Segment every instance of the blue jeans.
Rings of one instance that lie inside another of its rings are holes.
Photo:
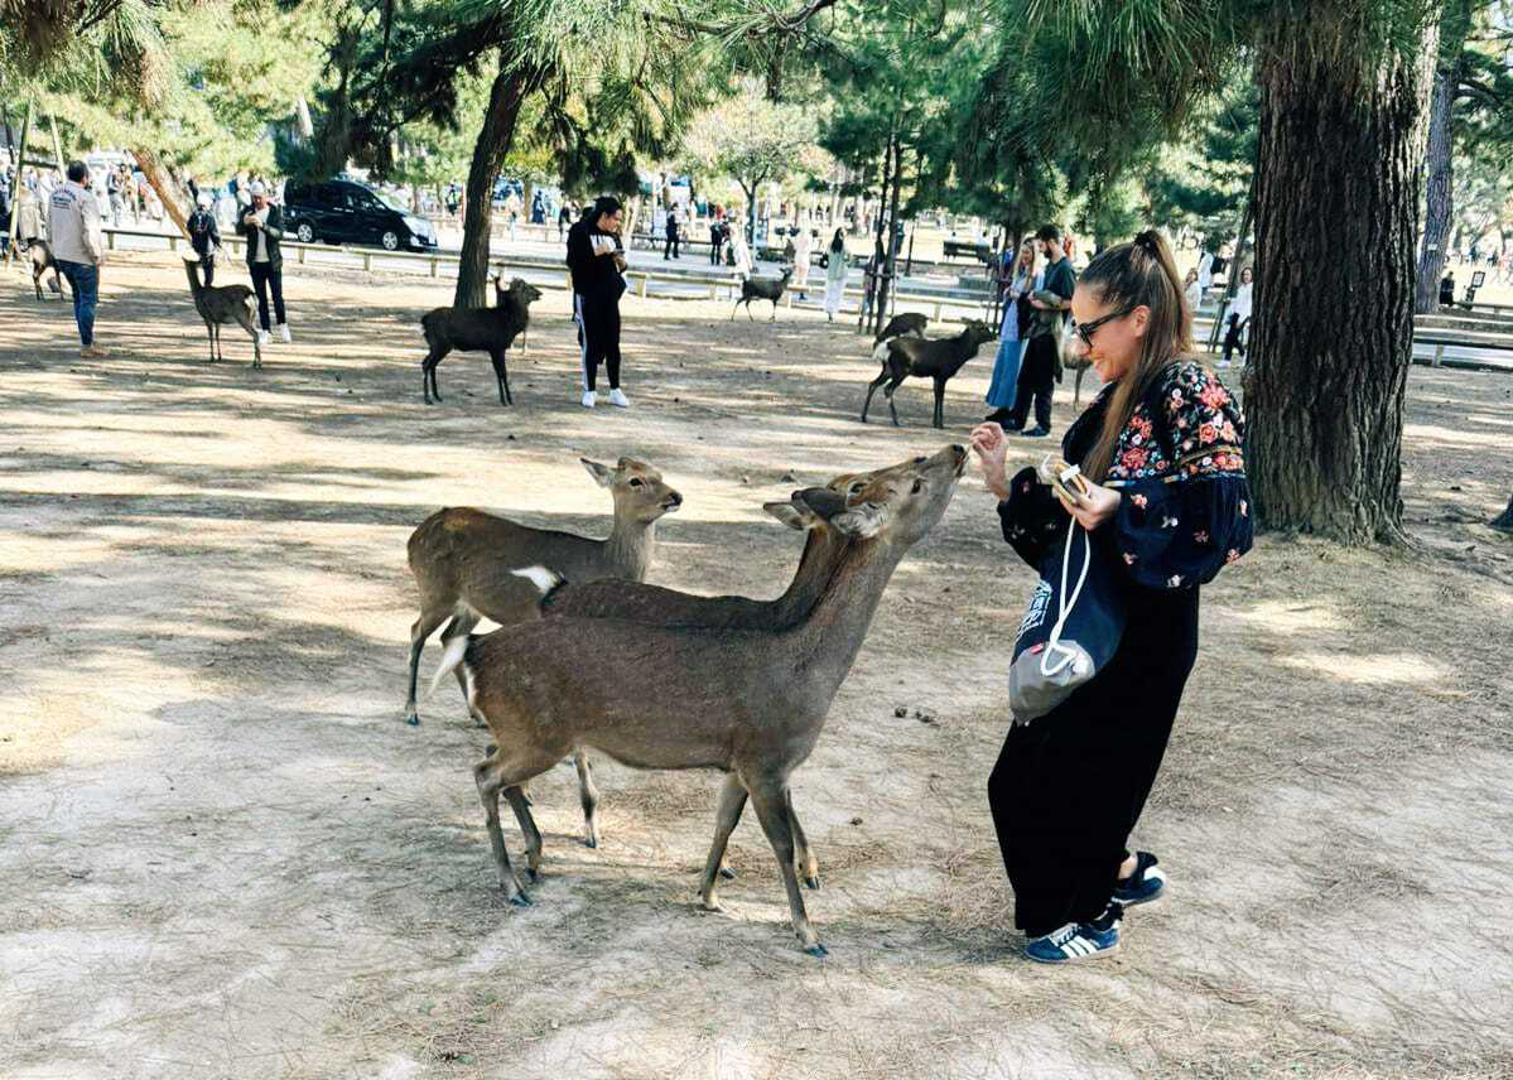
[[[57,260],[57,267],[70,284],[73,294],[75,316],[82,345],[87,348],[93,344],[95,313],[98,300],[99,275],[97,266],[61,260]]]
[[[987,403],[996,409],[1012,409],[1015,403],[1017,382],[1020,369],[1022,340],[1001,340],[996,356],[989,390],[986,396]]]

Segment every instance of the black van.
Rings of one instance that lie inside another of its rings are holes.
[[[434,248],[438,244],[432,222],[413,214],[396,200],[355,181],[334,179],[315,183],[287,182],[284,193],[284,229],[305,244],[320,240],[330,243],[373,244],[390,251]]]

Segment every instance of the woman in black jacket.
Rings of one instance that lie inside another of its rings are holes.
[[[603,362],[610,385],[610,403],[626,409],[630,404],[620,388],[620,317],[617,303],[626,287],[622,274],[626,266],[620,235],[623,212],[619,199],[603,195],[568,232],[566,260],[571,272],[575,321],[578,326],[583,382],[582,406],[595,408],[598,366]]]
[[[1158,771],[1197,649],[1199,587],[1251,547],[1252,521],[1242,453],[1243,421],[1238,405],[1216,376],[1184,356],[1191,348],[1191,318],[1168,246],[1158,233],[1148,232],[1095,258],[1080,279],[1071,304],[1077,327],[1073,347],[1088,358],[1106,386],[1066,433],[1062,453],[1093,485],[1074,505],[1063,504],[1027,470],[1008,481],[1004,468],[1005,436],[997,423],[981,424],[972,434],[986,482],[998,497],[1004,537],[1037,569],[1074,520],[1092,537],[1096,554],[1118,566],[1126,623],[1118,648],[1106,666],[1052,711],[1028,724],[1012,726],[989,782],[989,799],[1029,959],[1062,962],[1112,953],[1118,946],[1123,907],[1155,900],[1166,886],[1154,855],[1125,848]]]

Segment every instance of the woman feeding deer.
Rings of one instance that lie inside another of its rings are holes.
[[[1105,387],[1064,435],[1064,463],[1053,467],[1055,486],[1038,483],[1033,468],[1005,477],[1005,435],[997,423],[982,423],[971,436],[985,480],[996,496],[1005,539],[1043,575],[1036,597],[1050,596],[1060,574],[1062,611],[1090,602],[1088,594],[1068,600],[1065,566],[1069,548],[1106,585],[1091,598],[1116,614],[1105,661],[1086,665],[1042,715],[1011,727],[989,781],[989,801],[1030,960],[1055,963],[1107,955],[1119,947],[1123,909],[1159,898],[1167,885],[1154,854],[1125,848],[1157,774],[1198,645],[1199,588],[1251,546],[1250,500],[1242,457],[1243,421],[1238,404],[1217,377],[1191,359],[1191,315],[1168,247],[1161,235],[1151,230],[1094,258],[1077,284],[1071,305],[1077,328],[1070,348],[1093,365]],[[1068,616],[1052,629],[1051,648]],[[1024,627],[1038,617],[1033,602]]]

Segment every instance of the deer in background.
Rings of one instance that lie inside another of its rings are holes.
[[[220,329],[222,325],[234,323],[242,327],[251,337],[254,351],[253,368],[262,367],[259,335],[254,319],[255,302],[252,288],[246,285],[206,286],[200,283],[198,259],[184,258],[184,264],[196,310],[205,323],[209,337],[210,361],[214,362],[222,358],[220,346]]]
[[[422,610],[411,631],[406,723],[417,725],[416,688],[419,662],[426,640],[447,621],[443,642],[469,634],[484,616],[504,626],[538,617],[538,591],[510,570],[539,563],[562,575],[586,582],[606,577],[642,581],[654,552],[656,520],[681,506],[682,496],[666,484],[655,467],[624,457],[612,468],[585,458],[580,461],[599,485],[611,492],[615,513],[609,537],[600,540],[555,530],[533,528],[471,508],[448,508],[431,515],[414,532],[408,541],[408,561],[420,592]]]
[[[900,426],[893,397],[896,391],[908,376],[931,377],[934,384],[933,427],[943,429],[943,401],[945,385],[977,352],[982,344],[997,337],[996,331],[981,321],[971,320],[961,332],[951,338],[935,339],[896,337],[878,347],[886,350],[882,360],[883,370],[869,385],[860,420],[866,423],[871,401],[876,390],[886,382],[885,394],[894,426]]]
[[[550,618],[476,638],[456,638],[448,645],[438,679],[460,664],[469,692],[469,707],[489,725],[499,750],[474,768],[501,889],[514,905],[531,903],[510,859],[499,820],[499,796],[506,796],[522,826],[529,869],[538,870],[542,841],[521,786],[579,748],[593,748],[633,767],[649,769],[714,768],[726,774],[701,890],[706,907],[718,910],[715,887],[726,844],[748,797],[755,808],[783,875],[795,934],[810,955],[827,954],[807,916],[796,872],[789,778],[816,744],[832,701],[855,659],[888,581],[902,556],[944,515],[966,462],[965,448],[951,446],[868,486],[854,505],[824,488],[802,491],[796,496],[848,539],[831,558],[825,586],[806,616],[780,629],[717,629],[653,625],[614,619]]]
[[[424,399],[427,404],[442,401],[436,379],[436,367],[450,351],[487,351],[490,356],[498,387],[501,405],[512,404],[507,375],[506,354],[515,339],[527,329],[529,318],[529,305],[542,295],[539,289],[519,278],[513,279],[508,290],[502,287],[500,277],[491,277],[496,293],[497,306],[493,308],[471,308],[445,307],[434,309],[423,317],[420,326],[428,346],[428,352],[422,363]]]
[[[775,321],[776,308],[794,272],[793,266],[785,266],[778,277],[746,277],[741,282],[741,293],[732,310],[731,321],[743,302],[746,306],[749,320],[754,321],[750,309],[751,302],[756,299],[768,299],[772,305],[772,312],[769,321]]]

